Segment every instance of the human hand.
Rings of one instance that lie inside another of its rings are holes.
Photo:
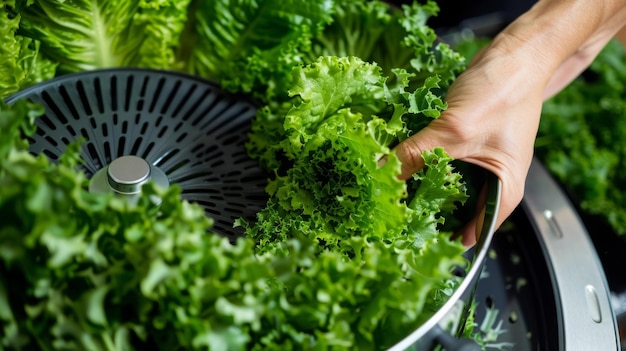
[[[539,67],[525,66],[524,62],[533,62],[532,56],[522,61],[493,48],[485,50],[451,86],[446,99],[448,107],[438,119],[432,121],[426,128],[398,145],[395,150],[403,165],[401,179],[407,179],[424,165],[421,153],[436,146],[443,146],[449,155],[459,160],[477,165],[495,174],[502,182],[501,206],[496,224],[498,226],[510,215],[522,199],[526,176],[532,160],[534,140],[537,132],[543,98],[543,92],[547,79]],[[469,247],[476,243],[481,217],[477,216],[461,232],[463,243]],[[480,202],[478,208],[483,208]]]
[[[583,71],[608,41],[626,25],[626,0],[586,1],[546,1],[538,1],[531,9],[519,17],[497,35],[489,46],[477,55],[466,71],[460,75],[450,88],[446,98],[448,109],[421,131],[399,144],[395,150],[403,166],[400,178],[407,179],[424,165],[421,152],[440,145],[454,158],[476,165],[494,173],[502,183],[501,201],[496,225],[500,226],[519,204],[523,196],[526,178],[533,155],[533,148],[539,122],[543,100],[557,93]],[[475,244],[482,219],[478,216],[459,233],[464,244],[470,246]],[[479,198],[478,208],[483,208]]]

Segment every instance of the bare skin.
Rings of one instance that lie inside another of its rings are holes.
[[[522,15],[496,36],[490,46],[477,55],[464,73],[459,76],[450,89],[447,97],[448,109],[426,128],[397,146],[395,150],[403,165],[401,179],[407,179],[416,171],[423,167],[422,151],[442,145],[452,157],[477,165],[494,173],[502,181],[503,191],[497,225],[501,225],[517,206],[523,197],[525,181],[533,156],[533,148],[538,128],[543,101],[563,89],[588,66],[606,44],[626,23],[626,0],[540,0],[528,11]],[[478,215],[460,234],[465,245],[470,246],[476,244]]]

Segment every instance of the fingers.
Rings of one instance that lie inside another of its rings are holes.
[[[423,139],[416,137],[411,137],[401,142],[401,143],[393,149],[394,151],[402,163],[401,173],[399,176],[400,179],[405,180],[409,179],[412,175],[424,166],[424,161],[421,154],[428,149],[428,145],[423,143]]]
[[[502,192],[496,225],[496,229],[503,223],[519,204],[523,196],[525,180],[532,156],[532,143],[520,149],[516,146],[509,152],[504,152],[503,144],[497,143],[498,147],[486,147],[479,142],[481,134],[473,134],[465,128],[461,130],[453,128],[444,120],[451,115],[442,116],[440,119],[432,121],[430,125],[418,133],[400,143],[394,150],[402,164],[401,179],[408,179],[425,165],[421,153],[436,147],[443,147],[448,154],[455,159],[474,164],[496,175],[502,183]],[[477,212],[474,218],[469,222],[456,234],[455,238],[461,237],[462,243],[467,246],[473,246],[478,241],[483,224],[486,194],[486,187],[479,192],[479,198],[470,201],[476,201]],[[504,137],[503,141],[506,145],[510,145],[510,138]]]
[[[427,127],[398,144],[393,150],[401,161],[402,165],[401,173],[398,178],[405,180],[408,179],[416,172],[424,167],[424,161],[421,154],[425,151],[430,150],[436,147],[444,146],[445,151],[453,158],[460,158],[465,156],[456,145],[460,145],[449,136],[458,134],[450,125],[445,123],[443,116],[440,119],[432,121]]]

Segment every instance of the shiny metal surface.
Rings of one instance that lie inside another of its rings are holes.
[[[541,237],[543,255],[548,260],[554,294],[557,299],[558,335],[553,336],[560,339],[559,350],[573,351],[578,350],[599,350],[608,351],[621,349],[616,320],[611,304],[609,290],[603,268],[586,229],[574,207],[555,181],[539,161],[534,160],[527,179],[525,195],[521,205],[535,230]]]
[[[457,289],[448,300],[432,317],[416,330],[389,349],[389,351],[414,350],[431,350],[433,346],[441,344],[441,338],[445,335],[442,330],[441,324],[452,316],[452,318],[458,318],[459,302],[466,308],[461,308],[461,319],[464,320],[464,314],[472,300],[477,282],[480,277],[496,227],[496,221],[498,214],[502,185],[499,179],[491,173],[487,172],[487,199],[484,212],[484,218],[480,236],[473,252],[472,264],[467,274]],[[479,346],[474,343],[467,343],[462,340],[458,340],[457,347],[463,350],[473,350]]]
[[[112,161],[107,170],[108,183],[114,191],[124,194],[134,194],[139,193],[143,184],[150,180],[150,165],[142,158],[132,155],[126,155],[118,158]]]

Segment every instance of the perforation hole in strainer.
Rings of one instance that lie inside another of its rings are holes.
[[[232,239],[241,232],[232,227],[235,219],[241,217],[253,220],[255,215],[265,204],[267,197],[264,189],[267,177],[254,161],[248,157],[245,148],[251,120],[256,112],[254,105],[241,98],[227,93],[211,82],[194,77],[173,72],[139,69],[110,69],[63,76],[29,88],[11,97],[8,102],[24,98],[41,103],[45,109],[45,115],[36,120],[38,130],[30,140],[30,152],[44,154],[52,160],[57,160],[69,144],[81,137],[85,139],[81,155],[85,162],[84,171],[89,178],[118,157],[129,155],[139,156],[165,173],[170,183],[179,185],[184,199],[200,204],[215,221],[213,230]]]

